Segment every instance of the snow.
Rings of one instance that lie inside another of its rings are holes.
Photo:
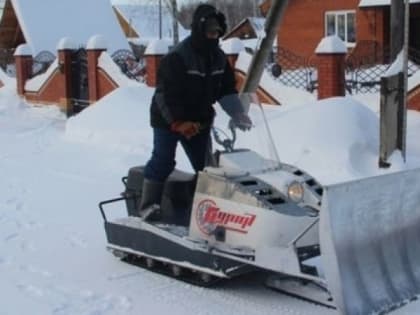
[[[100,50],[105,50],[108,48],[108,44],[104,36],[100,35],[94,35],[89,39],[87,44],[86,49],[95,50],[95,49]]]
[[[54,53],[58,42],[62,37],[71,37],[77,45],[85,47],[90,37],[97,34],[103,34],[109,44],[109,49],[111,53],[120,49],[130,49],[127,41],[109,1],[99,0],[74,0],[70,1],[66,0],[45,0],[41,1],[25,0],[12,0],[12,4],[26,40],[35,55],[42,51],[46,50]]]
[[[106,52],[102,52],[98,60],[98,66],[103,69],[104,69],[107,74],[111,76],[111,77],[118,86],[138,86],[140,83],[135,80],[129,79],[121,70],[118,66],[112,59],[110,55]]]
[[[26,81],[25,86],[26,91],[31,92],[31,91],[35,92],[39,91],[44,83],[49,80],[52,75],[54,72],[58,67],[58,62],[57,57],[51,64],[45,72],[30,79]]]
[[[64,37],[60,39],[57,45],[57,50],[65,50],[69,49],[70,50],[77,49],[77,45],[76,44],[71,38],[67,37]]]
[[[16,49],[14,56],[32,56],[32,52],[31,47],[27,44],[20,44]]]
[[[383,76],[385,77],[389,77],[397,74],[401,72],[403,72],[404,64],[404,51],[401,51],[398,55],[394,62],[392,63]]]
[[[170,44],[171,43],[167,40],[163,39],[153,39],[148,45],[144,53],[144,55],[164,55],[168,53]]]
[[[261,38],[265,37],[265,30],[264,28],[266,20],[265,18],[255,17],[249,17],[248,19],[251,24],[252,25],[254,30],[256,33],[257,37]]]
[[[336,35],[332,35],[323,38],[318,45],[315,51],[318,54],[346,54],[347,52],[347,48],[345,43]]]
[[[230,38],[226,40],[222,41],[220,45],[222,50],[224,51],[226,55],[238,54],[246,48],[240,39],[235,37],[236,38]]]
[[[16,95],[15,85],[7,85],[0,89],[0,192],[0,294],[2,298],[0,313],[6,315],[75,315],[193,314],[248,315],[258,314],[311,315],[337,315],[336,311],[328,309],[266,289],[261,284],[262,279],[255,275],[236,279],[212,289],[199,288],[122,263],[105,250],[106,242],[102,219],[97,206],[99,201],[117,197],[123,189],[120,179],[131,166],[145,164],[151,153],[152,132],[149,126],[149,106],[154,89],[140,85],[129,87],[119,88],[69,120],[54,106],[30,106]],[[403,164],[398,154],[393,157],[393,168],[383,171],[377,169],[378,143],[378,95],[338,98],[321,101],[309,99],[307,93],[296,90],[289,96],[290,90],[278,84],[279,95],[283,93],[282,106],[265,106],[281,161],[301,167],[325,183],[347,180],[419,166],[420,148],[418,137],[420,130],[420,112],[408,111],[407,164]],[[261,140],[256,134],[238,132],[238,147],[259,148]],[[420,310],[420,302],[414,302],[396,311],[391,315],[418,315]],[[177,157],[177,168],[188,171],[192,170],[184,153],[180,147]],[[216,105],[217,113],[216,125],[226,127],[228,118]],[[111,211],[114,216],[124,215],[124,211],[117,207]]]
[[[13,77],[8,76],[0,66],[0,81],[5,85],[11,85],[16,86],[16,79]]]
[[[363,7],[380,6],[388,6],[391,4],[391,0],[361,0],[359,4],[359,7]],[[420,3],[420,0],[409,0],[410,4],[416,3]],[[404,2],[407,0],[403,0]]]

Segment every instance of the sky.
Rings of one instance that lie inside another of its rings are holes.
[[[199,288],[123,263],[106,251],[106,242],[102,219],[97,206],[99,201],[117,197],[123,189],[121,179],[130,167],[144,164],[150,156],[152,137],[148,114],[153,89],[137,83],[116,90],[76,116],[68,119],[54,106],[33,106],[16,96],[14,79],[9,79],[0,91],[0,211],[0,292],[1,300],[0,311],[1,315],[115,315],[162,314],[181,315],[191,314],[246,315],[337,315],[336,311],[328,309],[266,289],[261,285],[262,279],[252,276],[235,279],[213,289]],[[382,171],[377,169],[378,147],[378,94],[339,98],[319,102],[296,90],[293,94],[293,102],[284,102],[283,106],[267,106],[266,111],[281,161],[300,167],[324,184],[347,181],[419,166],[420,146],[417,138],[420,131],[420,113],[408,111],[408,163],[404,164],[398,154],[392,158],[393,165],[390,170]],[[238,133],[237,147],[246,147],[266,155],[261,137],[256,132]],[[392,315],[417,315],[420,311],[420,302],[415,302],[393,312]],[[176,166],[181,170],[192,171],[183,150],[179,148]],[[216,125],[224,129],[227,124],[227,116],[216,105],[217,113]],[[125,216],[124,205],[117,205],[111,209],[113,217]]]

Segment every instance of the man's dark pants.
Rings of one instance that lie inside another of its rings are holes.
[[[144,174],[147,179],[163,183],[174,169],[176,164],[175,160],[176,148],[179,141],[181,143],[195,171],[196,172],[201,171],[208,163],[206,162],[210,159],[211,149],[210,129],[201,130],[198,134],[188,140],[180,134],[166,129],[155,128],[153,129],[154,137],[153,144],[154,146],[151,158],[146,165]]]

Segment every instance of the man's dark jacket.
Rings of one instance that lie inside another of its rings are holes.
[[[155,128],[169,128],[171,123],[178,121],[190,121],[199,122],[204,126],[210,126],[213,121],[215,113],[212,105],[218,100],[225,96],[237,93],[235,86],[235,80],[233,71],[224,53],[218,46],[206,51],[204,50],[197,50],[193,45],[192,37],[190,36],[180,43],[168,54],[162,60],[158,72],[156,90],[152,100],[151,111],[151,126]]]

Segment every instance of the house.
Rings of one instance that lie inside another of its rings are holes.
[[[55,104],[68,114],[76,113],[101,98],[122,84],[131,84],[131,80],[125,77],[116,63],[124,53],[132,55],[132,51],[115,15],[110,2],[103,0],[44,0],[40,1],[28,0],[4,0],[0,18],[0,52],[9,52],[11,58],[0,65],[12,76],[16,75],[17,93],[31,103],[46,104]]]
[[[247,17],[235,26],[228,32],[224,35],[223,40],[231,38],[236,37],[242,40],[257,38],[261,37],[262,33],[264,33],[265,18],[255,17]]]
[[[173,18],[171,13],[165,5],[161,5],[160,9],[158,5],[133,4],[131,5],[114,5],[114,9],[120,24],[127,38],[133,43],[145,45],[152,40],[161,38],[171,40],[173,39]],[[182,39],[189,35],[189,31],[187,30],[178,22],[178,28],[179,38]]]
[[[129,49],[128,41],[124,35],[113,12],[111,4],[107,1],[99,0],[44,0],[40,1],[28,0],[5,0],[0,21],[0,49],[14,49],[22,43],[27,43],[30,47],[34,56],[43,51],[48,51],[55,54],[57,43],[64,37],[69,37],[79,46],[85,46],[89,38],[94,35],[99,34],[103,35],[106,39],[109,51],[112,52],[122,49]]]
[[[309,56],[313,54],[317,45],[324,36],[336,34],[343,39],[350,51],[365,55],[383,55],[385,50],[389,47],[390,39],[390,0],[291,0],[288,5],[278,32],[278,43],[285,48],[300,56]],[[420,25],[420,0],[410,0],[410,44],[411,48],[420,50],[420,38],[416,35]],[[272,0],[266,0],[259,6],[264,16],[268,13]]]

